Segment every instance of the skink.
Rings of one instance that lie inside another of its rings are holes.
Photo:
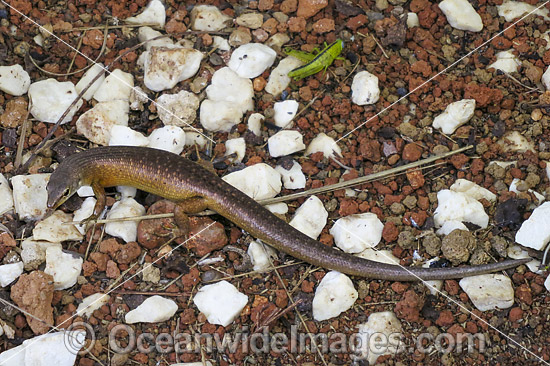
[[[47,187],[49,207],[57,207],[74,193],[81,185],[91,185],[98,200],[94,212],[101,212],[105,205],[105,192],[103,188],[121,185],[132,186],[187,206],[186,213],[194,213],[207,208],[215,211],[255,237],[270,245],[299,259],[318,266],[352,275],[376,279],[403,281],[412,281],[460,278],[493,272],[514,267],[529,261],[531,259],[509,260],[485,265],[448,268],[430,268],[404,267],[367,260],[329,247],[309,237],[286,223],[248,196],[219,178],[216,174],[201,165],[173,153],[151,148],[123,146],[109,146],[90,149],[70,156],[61,162],[51,176]]]

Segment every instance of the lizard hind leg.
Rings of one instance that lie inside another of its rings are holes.
[[[194,197],[183,200],[177,203],[174,209],[174,220],[177,226],[179,232],[177,236],[183,236],[187,239],[189,235],[190,229],[190,225],[189,218],[188,214],[194,214],[198,213],[207,209],[207,203],[205,199],[201,197]]]

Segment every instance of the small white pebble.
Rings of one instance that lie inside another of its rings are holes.
[[[135,86],[132,90],[130,94],[130,100],[129,98],[130,108],[132,110],[136,110],[143,111],[144,109],[144,103],[145,103],[149,100],[148,96],[139,86]]]
[[[77,241],[82,239],[82,235],[78,229],[73,225],[64,223],[73,221],[73,216],[57,209],[55,212],[45,219],[36,224],[33,230],[33,238],[38,241],[43,240],[51,242],[59,242],[71,240]]]
[[[82,114],[76,122],[77,132],[96,144],[103,145],[108,145],[110,139],[113,126],[117,125],[128,126],[128,121],[129,105],[128,101],[122,100],[112,100],[98,103],[92,108]]]
[[[497,141],[497,144],[501,146],[503,152],[518,152],[523,153],[527,151],[535,152],[533,143],[526,138],[517,131],[509,131]]]
[[[279,62],[278,66],[274,68],[271,72],[267,83],[265,87],[265,91],[275,96],[280,95],[284,89],[290,84],[291,78],[287,75],[290,71],[303,65],[303,62],[293,57],[290,56],[283,59]]]
[[[517,72],[519,66],[521,66],[521,63],[517,57],[513,53],[510,49],[506,51],[501,51],[496,54],[496,61],[488,66],[488,68],[493,68],[499,70],[506,73],[510,73]]]
[[[299,106],[298,102],[294,100],[284,100],[286,101],[278,102],[274,103],[274,121],[276,126],[283,128],[290,128],[293,124],[292,120],[296,114]]]
[[[87,197],[83,202],[81,206],[78,210],[74,211],[73,221],[79,222],[89,217],[93,214],[95,205],[97,201],[94,197]],[[85,234],[85,225],[76,224],[78,225],[74,225],[79,232],[83,235]],[[93,191],[92,194],[93,196]]]
[[[102,63],[95,63],[86,71],[79,81],[75,86],[76,91],[79,93],[101,72],[103,72],[104,66]],[[83,95],[82,98],[88,101],[91,99],[97,90],[104,81],[105,79],[105,73],[103,73],[86,91]]]
[[[214,132],[229,132],[231,128],[241,121],[243,113],[240,107],[234,105],[234,103],[226,101],[214,101],[206,99],[201,103],[200,110],[200,123],[206,130]]]
[[[226,281],[221,281],[215,284],[203,286],[194,297],[193,301],[195,305],[206,317],[209,323],[222,325],[224,327],[232,323],[239,315],[248,302],[248,297],[244,294],[240,293],[235,286]]]
[[[80,316],[90,317],[94,311],[100,308],[104,305],[108,303],[110,299],[110,295],[100,293],[96,293],[83,299],[79,305],[76,314]]]
[[[476,200],[465,194],[460,192],[456,192],[449,190],[442,190],[437,193],[438,206],[434,213],[434,222],[436,227],[440,227],[447,221],[454,221],[469,222],[484,228],[488,226],[489,217],[485,212],[482,204]]]
[[[288,212],[288,206],[287,204],[283,202],[278,202],[280,203],[276,203],[264,206],[269,210],[269,211],[275,214],[282,215],[286,215]]]
[[[168,125],[161,128],[156,129],[152,132],[148,138],[149,140],[149,145],[147,146],[154,148],[172,152],[179,155],[183,151],[185,144],[186,139],[184,130],[180,127]]]
[[[344,274],[336,271],[329,271],[323,278],[317,288],[312,303],[313,318],[317,321],[321,321],[335,317],[346,311],[352,307],[358,297],[358,292],[356,291],[350,278]]]
[[[445,236],[449,234],[453,231],[459,229],[457,230],[469,231],[467,227],[460,221],[455,220],[451,220],[449,221],[445,221],[441,227],[435,232],[438,233],[436,234]]]
[[[359,253],[366,249],[375,247],[380,241],[382,237],[382,232],[384,225],[378,218],[376,214],[372,213],[363,213],[361,214],[355,214],[344,217],[337,220],[329,231],[331,235],[333,235],[336,246],[348,253]]]
[[[8,264],[0,265],[0,287],[6,287],[14,281],[23,273],[24,267],[24,262],[17,262]]]
[[[514,291],[510,278],[501,274],[485,274],[483,275],[467,277],[459,281],[459,285],[464,291],[477,309],[481,311],[510,308],[514,303]]]
[[[190,126],[194,122],[199,105],[199,99],[194,93],[183,90],[176,94],[164,94],[157,98],[157,108],[159,117],[164,125],[172,125],[180,127]]]
[[[409,28],[418,27],[419,25],[419,21],[418,16],[417,14],[413,12],[409,12],[408,14],[407,21],[407,27]]]
[[[120,69],[116,69],[109,74],[94,93],[93,97],[96,101],[105,102],[116,100],[120,100],[129,101],[131,90],[134,86],[134,80],[132,74],[124,72]]]
[[[233,160],[233,162],[241,162],[244,157],[246,150],[246,146],[245,139],[243,138],[233,138],[235,139],[230,139],[225,142],[226,152],[225,151],[225,156],[231,155],[232,154],[236,154],[236,156]]]
[[[245,13],[238,16],[235,21],[237,25],[252,29],[256,29],[260,28],[263,24],[263,15],[259,13],[253,12],[249,13]]]
[[[287,189],[300,189],[305,188],[306,182],[306,178],[303,172],[299,163],[293,160],[293,164],[290,170],[288,170],[281,166],[276,166],[275,170],[279,172],[281,175],[284,187]]]
[[[374,75],[366,71],[361,71],[354,76],[351,87],[352,91],[352,102],[358,105],[368,105],[375,104],[379,100],[380,92],[378,84],[378,78]]]
[[[514,192],[519,194],[521,191],[525,191],[525,189],[520,189],[518,188],[522,186],[526,188],[526,184],[525,181],[521,180],[518,178],[514,178],[510,184],[509,190],[510,192]],[[537,204],[541,204],[545,199],[545,196],[531,189],[527,189],[526,191],[533,194],[537,199]]]
[[[173,88],[178,83],[191,77],[197,73],[204,55],[200,51],[189,48],[180,48],[152,47],[148,53],[144,61],[144,83],[147,88],[153,91],[160,91]]]
[[[127,186],[117,186],[116,189],[121,195],[121,197],[135,197],[137,193],[137,189],[135,187]]]
[[[51,123],[56,123],[58,120],[76,98],[78,94],[73,83],[69,81],[64,82],[60,82],[51,78],[36,82],[31,84],[28,91],[29,98],[31,102],[31,106],[30,113],[39,121]],[[80,99],[70,110],[61,123],[66,123],[70,121],[83,103]]]
[[[140,322],[151,323],[156,323],[163,322],[170,319],[175,314],[178,309],[178,305],[175,301],[156,295],[146,299],[144,302],[135,309],[128,312],[125,316],[125,322],[128,324],[132,324]]]
[[[165,36],[152,41],[149,40],[159,37],[164,35],[160,32],[155,30],[147,26],[143,26],[138,29],[138,40],[141,42],[145,42],[145,48],[148,52],[152,47],[165,47],[172,48],[176,47],[174,43],[170,37],[166,35]],[[144,52],[140,58],[145,54],[146,58],[147,52]]]
[[[228,41],[225,39],[219,36],[214,36],[213,35],[212,40],[213,38],[212,47],[217,49],[221,51],[228,51],[230,50],[230,46]]]
[[[269,246],[255,240],[250,243],[247,252],[248,256],[249,255],[253,265],[253,269],[256,271],[263,271],[267,270],[272,267],[270,260],[270,258],[277,258],[277,255],[274,249]]]
[[[125,22],[129,24],[135,24],[139,25],[144,24],[151,25],[155,25],[163,29],[165,25],[166,12],[163,3],[159,0],[151,0],[151,1],[143,11],[143,12],[136,16],[125,19]]]
[[[46,249],[46,266],[44,272],[53,276],[55,290],[63,290],[71,287],[76,284],[77,279],[80,274],[82,269],[83,259],[80,257],[76,257],[68,253],[64,253],[60,247],[55,246],[51,246]]]
[[[507,249],[507,254],[509,258],[516,259],[531,258],[528,252],[518,245],[509,245]],[[540,269],[541,261],[536,259],[532,259],[531,261],[525,264],[531,272],[538,274],[543,274],[543,271]]]
[[[26,270],[33,270],[38,268],[46,259],[46,252],[47,248],[54,246],[62,249],[61,243],[54,243],[43,241],[37,241],[32,237],[31,237],[24,240],[21,245],[22,250],[21,253],[21,258],[24,264]]]
[[[16,64],[11,66],[0,66],[0,90],[8,94],[15,96],[20,96],[27,93],[28,89],[31,84],[31,80],[29,74],[25,71],[21,65]]]
[[[505,1],[501,5],[497,5],[498,12],[499,16],[504,17],[507,22],[510,22],[515,19],[523,16],[524,14],[529,13],[532,15],[538,15],[543,17],[546,21],[550,20],[550,17],[548,16],[549,10],[544,7],[537,9],[537,7],[520,1]]]
[[[197,132],[189,131],[187,131],[185,137],[185,146],[193,146],[197,145],[201,148],[205,146],[207,141],[206,137],[202,134]]]
[[[262,122],[265,118],[262,114],[258,113],[254,113],[249,116],[248,121],[248,129],[252,132],[257,136],[261,136],[261,128]]]
[[[472,182],[465,179],[458,179],[451,185],[450,190],[456,192],[461,192],[477,200],[484,198],[490,202],[496,202],[496,195],[490,191]]]
[[[445,0],[439,3],[439,7],[446,17],[450,25],[454,28],[467,31],[478,32],[483,29],[483,23],[480,16],[473,7],[467,0]]]
[[[268,139],[268,148],[269,152],[272,157],[277,157],[289,155],[302,150],[306,147],[303,142],[303,138],[302,134],[298,131],[285,130],[281,130],[272,136]]]
[[[313,154],[317,152],[323,152],[325,158],[331,157],[335,155],[337,156],[341,156],[341,149],[334,140],[330,137],[323,133],[319,133],[310,143],[307,148],[305,154],[306,156]]]
[[[357,351],[361,351],[357,356],[367,361],[370,365],[374,365],[379,357],[385,355],[394,355],[404,351],[403,344],[403,331],[401,323],[394,313],[390,311],[371,313],[366,323],[358,325],[358,334],[361,341],[361,347]]]
[[[281,190],[282,183],[280,174],[274,169],[268,165],[263,163],[259,163],[229,174],[221,178],[225,181],[254,199],[259,200],[275,197]]]
[[[51,174],[47,173],[45,174],[17,175],[11,178],[11,182],[13,189],[13,196],[15,211],[19,216],[20,219],[27,220],[27,219],[34,220],[40,219],[45,214],[48,209],[47,204],[47,194],[46,187]]]
[[[268,68],[272,66],[277,55],[275,51],[266,45],[259,43],[249,43],[241,46],[234,50],[227,65],[241,77],[248,78],[254,78],[260,75]]]
[[[253,85],[251,80],[242,77],[228,67],[223,67],[216,71],[212,77],[211,83],[206,89],[207,99],[214,101],[223,101],[232,103],[232,108],[237,108],[243,113],[253,110],[254,106],[253,98],[254,94]]]
[[[77,191],[77,195],[80,197],[90,197],[95,195],[91,186],[83,185]]]
[[[218,31],[226,27],[227,23],[232,18],[224,14],[216,7],[211,5],[196,5],[191,11],[191,28],[196,31]]]
[[[529,219],[523,222],[515,237],[516,242],[524,246],[538,250],[544,250],[550,239],[550,202],[546,202],[534,209]]]
[[[6,178],[0,172],[0,216],[7,212],[13,209],[14,207],[13,197],[13,193]]]
[[[145,214],[145,208],[132,198],[123,198],[123,199],[115,203],[107,215],[107,219],[111,219],[141,216]],[[126,242],[132,242],[137,240],[137,228],[139,221],[117,221],[105,224],[105,232],[112,236],[121,238]]]
[[[544,86],[546,90],[550,90],[550,67],[548,67],[542,76],[541,81]]]
[[[475,99],[464,99],[448,105],[443,113],[435,117],[432,124],[434,128],[439,128],[446,134],[452,134],[459,127],[466,123],[473,117],[475,108]]]
[[[328,214],[323,204],[319,198],[315,196],[311,196],[298,208],[289,224],[306,235],[313,239],[317,239],[327,222]]]
[[[110,132],[109,146],[147,146],[149,142],[148,138],[141,133],[130,128],[126,126],[120,125],[114,125]]]

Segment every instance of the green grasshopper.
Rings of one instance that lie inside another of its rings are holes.
[[[285,53],[298,59],[306,63],[306,64],[290,71],[287,75],[295,80],[299,80],[314,74],[322,70],[326,71],[333,61],[338,58],[344,47],[344,43],[340,38],[315,54],[294,50],[287,48],[285,49]]]

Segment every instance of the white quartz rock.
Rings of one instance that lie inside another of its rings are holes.
[[[225,327],[234,321],[248,302],[248,297],[244,294],[240,293],[235,286],[226,281],[221,281],[215,284],[203,286],[194,297],[193,301],[195,305],[206,317],[209,323],[221,325]]]
[[[546,167],[545,169],[547,178],[550,180],[550,161],[546,161],[545,164],[546,162]]]
[[[541,77],[541,81],[544,86],[546,90],[550,90],[550,67],[548,67]]]
[[[267,270],[271,267],[271,263],[270,258],[276,258],[277,255],[274,249],[269,246],[255,240],[250,243],[247,252],[248,256],[249,255],[255,271],[263,271]]]
[[[178,305],[175,301],[156,295],[146,299],[144,302],[135,309],[128,312],[125,316],[125,322],[129,324],[139,323],[137,322],[154,323],[163,322],[170,319],[175,314],[178,309]]]
[[[196,31],[218,31],[226,27],[226,23],[232,18],[222,13],[217,7],[210,5],[197,5],[192,9],[191,14],[191,28]]]
[[[290,71],[303,65],[303,62],[293,57],[289,56],[281,60],[277,66],[271,72],[267,83],[265,87],[265,91],[275,96],[279,95],[290,84],[291,78],[287,75]]]
[[[44,272],[53,276],[55,290],[61,290],[69,288],[76,284],[77,279],[80,274],[82,269],[83,259],[80,257],[75,257],[68,253],[64,253],[60,247],[56,246],[51,246],[46,249],[46,267]]]
[[[77,331],[49,333],[26,340],[20,345],[3,352],[0,355],[0,365],[5,366],[74,366],[78,352],[84,345],[86,341],[86,332],[82,330],[75,330]]]
[[[254,94],[252,81],[246,78],[240,76],[228,67],[223,67],[216,71],[212,77],[211,83],[206,89],[207,99],[214,101],[220,101],[231,102],[233,108],[237,108],[243,113],[253,110],[254,106],[253,100]]]
[[[106,294],[98,293],[89,296],[83,299],[79,305],[76,312],[77,316],[81,316],[90,317],[93,313],[93,312],[109,302],[110,296]]]
[[[475,99],[464,99],[448,105],[443,113],[434,118],[432,127],[441,129],[446,134],[452,134],[458,128],[470,120],[474,114],[475,106]]]
[[[262,122],[265,118],[262,114],[258,113],[254,113],[249,116],[248,121],[248,129],[252,132],[257,136],[261,136],[261,126]]]
[[[358,297],[358,292],[356,291],[350,278],[344,274],[336,271],[329,271],[323,278],[316,290],[312,303],[313,318],[317,321],[321,321],[335,317],[346,311],[352,307]]]
[[[236,154],[236,158],[233,158],[233,162],[241,162],[244,157],[246,150],[246,146],[245,139],[243,138],[233,138],[235,139],[230,139],[225,142],[226,152],[225,151],[225,156],[231,155],[232,154]]]
[[[125,23],[141,25],[139,24],[155,25],[163,29],[165,24],[166,12],[163,3],[159,0],[152,0],[147,6],[142,13],[134,17],[127,18]]]
[[[115,203],[111,209],[107,214],[107,219],[111,219],[141,216],[145,214],[145,208],[132,198],[123,198],[123,199]],[[110,222],[105,225],[105,232],[112,236],[121,238],[126,242],[132,242],[137,240],[137,228],[139,221],[118,221],[116,222]]]
[[[465,179],[458,179],[451,185],[450,190],[456,192],[461,192],[477,200],[484,198],[490,202],[496,202],[496,195],[490,191],[472,182]]]
[[[266,205],[265,208],[266,208],[271,212],[278,215],[286,215],[288,212],[288,206],[287,204],[283,202],[278,202],[280,203],[269,204],[271,205]]]
[[[395,265],[399,265],[400,261],[398,258],[393,255],[391,251],[387,250],[378,250],[371,248],[367,248],[355,256],[359,256],[358,257],[377,262],[385,263]]]
[[[445,0],[439,3],[439,7],[445,15],[450,25],[454,28],[467,31],[478,32],[483,29],[483,24],[480,16],[473,7],[467,0]]]
[[[544,250],[544,249],[550,240],[550,202],[546,202],[534,209],[529,219],[523,222],[515,237],[516,242],[524,246],[538,250]]]
[[[317,239],[326,224],[328,216],[328,213],[319,198],[315,196],[311,196],[298,208],[289,224],[295,228],[313,239]]]
[[[521,63],[517,57],[513,53],[510,49],[506,51],[501,51],[496,54],[496,61],[488,66],[488,68],[493,68],[501,71],[507,73],[512,73],[517,71],[519,66],[521,66]]]
[[[114,125],[110,132],[109,146],[147,146],[149,142],[148,138],[141,133],[130,128],[126,126],[120,125]]]
[[[301,133],[297,131],[283,130],[278,132],[272,136],[268,140],[268,146],[269,152],[272,157],[277,157],[289,155],[294,153],[305,149],[305,146],[303,142],[303,137]]]
[[[447,221],[454,221],[469,222],[483,228],[487,228],[489,217],[485,212],[482,204],[476,200],[465,194],[460,192],[454,192],[450,190],[442,190],[437,193],[438,202],[438,206],[434,214],[434,222],[436,227],[440,227]]]
[[[505,133],[505,135],[498,140],[497,144],[501,146],[503,152],[518,152],[522,153],[529,150],[535,152],[533,143],[529,141],[522,135],[517,131],[512,131]]]
[[[82,185],[77,191],[77,195],[80,197],[90,197],[94,196],[94,193],[92,187],[87,185]]]
[[[14,207],[13,197],[13,193],[6,178],[0,173],[0,215],[1,215],[13,209]]]
[[[99,102],[107,102],[115,100],[120,100],[129,101],[132,88],[134,87],[133,75],[129,73],[124,72],[120,69],[116,69],[109,74],[94,93],[93,98]]]
[[[441,227],[435,232],[438,233],[436,234],[445,236],[449,234],[453,231],[458,229],[459,230],[469,231],[467,227],[460,221],[455,220],[451,220],[449,221],[445,221]]]
[[[193,123],[196,117],[196,113],[199,107],[199,98],[193,93],[183,90],[176,94],[164,94],[159,97],[156,102],[157,109],[160,120],[162,121],[164,125],[172,125],[180,127],[189,126]]]
[[[187,131],[185,137],[185,146],[193,146],[197,145],[202,148],[206,145],[207,139],[204,134],[196,132],[191,131]]]
[[[212,47],[217,49],[221,51],[229,51],[230,49],[229,41],[219,36],[214,36],[213,35],[212,40],[213,38]]]
[[[179,155],[183,151],[185,144],[186,139],[184,130],[179,127],[171,125],[156,129],[150,134],[149,138],[149,145],[147,146],[154,148],[172,152]]]
[[[116,189],[121,195],[121,197],[130,197],[134,198],[137,193],[137,189],[135,187],[127,186],[117,186]]]
[[[140,42],[144,42],[149,41],[149,42],[145,43],[145,48],[147,52],[153,47],[166,47],[170,48],[175,47],[174,43],[170,37],[165,35],[162,37],[152,41],[148,40],[159,37],[164,35],[160,32],[155,30],[147,26],[138,28],[138,38]]]
[[[483,311],[498,309],[505,309],[511,307],[514,302],[514,292],[510,278],[501,274],[485,274],[483,275],[467,277],[459,281],[459,285],[466,293],[474,305],[478,310]]]
[[[320,151],[323,152],[325,158],[331,157],[335,155],[337,156],[341,156],[341,149],[334,140],[330,137],[323,133],[320,133],[311,141],[306,150],[305,155],[310,155]]]
[[[73,240],[77,241],[82,239],[82,235],[78,229],[72,224],[64,224],[64,223],[73,221],[73,216],[57,209],[54,213],[45,219],[37,223],[33,230],[33,238],[38,241],[43,240],[51,242],[60,242],[69,240]]]
[[[266,45],[259,43],[249,43],[240,46],[234,50],[227,65],[242,78],[254,78],[260,75],[268,68],[272,66],[277,55],[275,51]]]
[[[101,63],[95,63],[87,70],[79,81],[75,86],[76,91],[79,93],[100,73],[102,73],[94,83],[90,85],[90,86],[83,95],[82,98],[88,101],[91,99],[97,90],[104,81],[105,80],[104,65]]]
[[[375,104],[379,100],[380,92],[378,85],[378,78],[374,75],[366,71],[361,71],[354,76],[351,87],[352,91],[352,102],[358,105],[366,105]]]
[[[139,111],[143,111],[144,109],[144,103],[145,103],[150,100],[148,96],[139,86],[135,86],[131,91],[129,101],[131,110]]]
[[[21,254],[21,258],[24,264],[26,270],[30,270],[37,269],[46,259],[46,252],[47,248],[52,247],[56,247],[62,249],[61,243],[54,243],[43,241],[37,241],[32,237],[31,237],[24,240],[21,245],[22,249]]]
[[[412,12],[408,12],[407,21],[407,27],[410,28],[416,27],[419,26],[419,21],[418,16],[416,13]]]
[[[282,178],[283,184],[286,189],[300,189],[305,188],[306,182],[306,178],[303,172],[299,163],[294,160],[292,167],[288,170],[281,166],[276,166],[275,170],[280,173]]]
[[[329,231],[334,238],[336,246],[348,253],[358,253],[363,251],[368,248],[376,247],[380,241],[382,237],[383,224],[374,213],[363,213],[361,214],[354,214],[338,219]]]
[[[231,128],[241,121],[243,113],[239,106],[236,107],[234,103],[226,101],[214,101],[206,99],[201,103],[200,110],[200,123],[206,130],[214,132],[229,132]]]
[[[369,316],[367,322],[358,326],[358,338],[361,339],[361,347],[356,352],[357,356],[368,361],[370,365],[374,365],[379,357],[385,355],[393,355],[405,351],[403,340],[403,331],[401,323],[393,312],[387,311],[373,313]]]
[[[16,64],[11,66],[0,66],[0,90],[8,94],[15,96],[20,96],[24,94],[28,91],[31,81],[30,77],[21,65]]]
[[[12,283],[16,279],[23,273],[24,266],[24,262],[17,262],[8,264],[0,265],[0,287],[5,287]]]
[[[74,216],[72,220],[78,222],[88,218],[93,214],[94,208],[97,201],[94,197],[87,197],[83,202],[81,206],[78,210],[74,211]],[[79,232],[83,235],[85,234],[85,224],[82,225],[78,224],[74,225]]]
[[[28,220],[35,220],[39,219],[45,214],[48,209],[47,204],[47,195],[46,186],[50,178],[51,174],[48,173],[44,174],[18,175],[11,178],[11,182],[13,189],[13,196],[15,211],[21,219]]]
[[[286,101],[278,102],[274,103],[274,121],[276,126],[283,128],[290,128],[293,124],[292,120],[296,114],[299,106],[298,102],[294,100],[284,100]]]
[[[256,200],[266,199],[275,197],[281,190],[281,176],[277,171],[268,165],[263,163],[259,163],[245,168],[222,177],[222,179],[233,186]]]
[[[545,200],[545,196],[531,189],[527,189],[527,186],[524,180],[520,180],[519,178],[514,178],[511,183],[509,189],[510,192],[520,193],[522,191],[526,191],[533,194],[537,199],[537,203],[540,204]]]
[[[56,123],[65,111],[76,98],[78,94],[73,83],[69,81],[65,82],[60,82],[51,78],[36,82],[31,84],[28,90],[29,98],[31,102],[31,106],[30,113],[39,121],[51,123]],[[63,119],[62,123],[66,123],[70,121],[83,103],[80,99],[70,110],[66,117]]]
[[[510,22],[515,19],[519,18],[528,13],[541,16],[546,20],[550,20],[550,17],[548,16],[549,10],[544,7],[537,9],[537,7],[520,1],[505,1],[501,5],[497,5],[498,12],[499,16],[504,17],[507,22]]]
[[[188,48],[151,47],[145,60],[144,67],[144,83],[146,87],[153,91],[160,91],[173,88],[178,83],[195,75],[199,68],[204,55],[199,51],[194,49]]]
[[[76,122],[77,132],[96,144],[103,145],[108,145],[111,135],[111,129],[116,125],[128,126],[128,120],[129,106],[128,101],[122,100],[112,100],[98,103],[91,109],[82,114]]]
[[[530,256],[528,252],[518,245],[513,245],[508,246],[507,250],[507,254],[509,258],[515,259],[519,259],[530,258]],[[541,261],[536,259],[532,259],[531,261],[525,264],[529,269],[533,273],[541,274],[544,272],[540,269]]]

